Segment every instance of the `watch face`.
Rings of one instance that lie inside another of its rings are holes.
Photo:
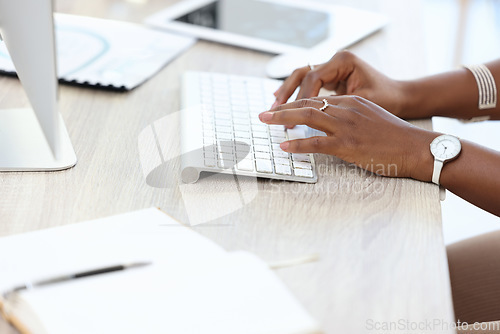
[[[430,146],[431,151],[435,158],[444,161],[452,159],[456,157],[460,153],[461,149],[461,144],[458,138],[450,135],[441,135],[433,140]]]

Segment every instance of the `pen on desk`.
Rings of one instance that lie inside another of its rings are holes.
[[[151,264],[151,262],[132,262],[134,263],[123,264],[105,267],[100,268],[72,274],[63,275],[55,277],[34,282],[29,282],[15,288],[3,294],[7,296],[12,293],[31,289],[35,287],[39,287],[58,283],[68,281],[85,277],[107,273],[129,269],[134,268],[146,266]]]

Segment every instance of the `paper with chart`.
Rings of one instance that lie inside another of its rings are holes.
[[[62,14],[55,14],[58,70],[58,76],[64,82],[95,86],[101,86],[124,90],[130,90],[141,84],[156,73],[164,66],[189,47],[195,42],[194,38],[182,36],[176,34],[161,32],[135,24],[117,21]],[[0,42],[0,71],[14,73],[15,69],[3,42]]]

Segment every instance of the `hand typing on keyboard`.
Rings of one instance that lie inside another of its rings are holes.
[[[328,137],[314,137],[302,139],[290,139],[279,144],[282,150],[293,154],[300,153],[321,153],[334,155],[348,162],[380,175],[395,177],[415,177],[418,173],[422,174],[421,163],[427,159],[414,153],[417,148],[426,148],[416,151],[428,153],[428,146],[435,136],[433,132],[418,128],[395,116],[379,106],[363,98],[355,96],[328,96],[299,100],[276,107],[269,111],[261,113],[259,117],[262,122],[272,125],[277,124],[291,126],[303,124],[325,132]]]
[[[282,150],[280,146],[283,141],[307,137],[304,127],[288,130],[282,125],[266,125],[259,120],[258,115],[270,106],[274,98],[272,93],[282,83],[279,81],[262,78],[236,76],[216,73],[188,72],[183,77],[183,109],[181,123],[182,169],[181,176],[185,182],[197,182],[200,172],[229,173],[250,176],[313,183],[318,181],[313,156],[309,154],[291,154]]]

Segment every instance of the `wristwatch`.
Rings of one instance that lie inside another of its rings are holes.
[[[461,145],[460,141],[457,137],[450,135],[444,134],[446,135],[441,135],[436,138],[431,142],[430,147],[431,152],[435,159],[434,162],[434,166],[432,178],[432,182],[439,185],[440,176],[444,163],[452,160],[458,157],[461,151]]]

